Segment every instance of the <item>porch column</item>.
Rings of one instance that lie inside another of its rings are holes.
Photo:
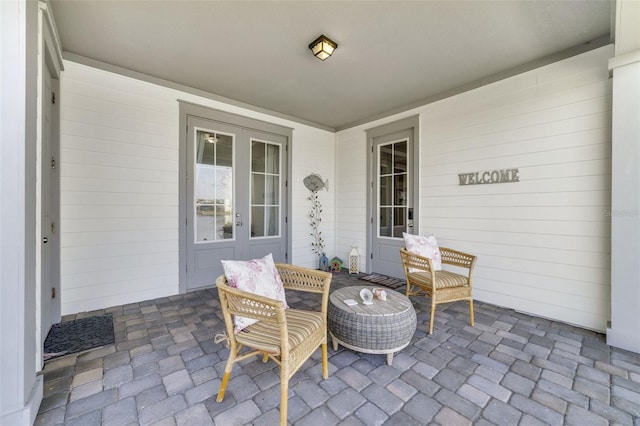
[[[616,5],[615,38],[615,56],[609,60],[609,68],[613,73],[612,102],[612,198],[611,221],[611,322],[607,332],[607,344],[640,353],[640,118],[640,11],[640,2],[636,0],[617,0]]]

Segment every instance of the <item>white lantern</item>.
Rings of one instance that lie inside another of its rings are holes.
[[[354,247],[353,247],[349,254],[349,273],[359,273],[359,255],[356,248]]]

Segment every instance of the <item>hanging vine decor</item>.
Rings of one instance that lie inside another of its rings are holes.
[[[318,256],[322,256],[324,254],[325,244],[322,233],[319,229],[321,221],[322,206],[318,195],[318,191],[311,191],[311,195],[307,198],[312,202],[312,207],[309,214],[310,224],[312,231],[310,235],[314,238],[312,245],[313,250]]]
[[[326,257],[324,252],[325,248],[325,242],[323,238],[322,233],[319,228],[321,221],[322,205],[318,193],[322,189],[328,189],[328,180],[323,182],[321,177],[317,174],[311,174],[304,178],[303,182],[306,188],[310,190],[311,194],[307,199],[311,201],[312,205],[309,215],[311,230],[313,231],[309,234],[315,239],[312,243],[312,249],[314,253],[321,257]]]

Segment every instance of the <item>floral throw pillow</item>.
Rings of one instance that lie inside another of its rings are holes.
[[[406,250],[418,255],[432,259],[433,268],[436,271],[442,270],[441,261],[441,254],[435,236],[431,235],[425,236],[415,235],[403,233],[403,236]]]
[[[229,286],[245,291],[273,299],[284,301],[287,308],[284,289],[282,281],[273,260],[271,253],[262,258],[247,261],[243,261],[221,260]],[[238,316],[234,316],[235,333],[256,322],[258,320]]]

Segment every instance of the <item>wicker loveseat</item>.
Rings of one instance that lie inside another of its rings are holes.
[[[423,294],[431,299],[431,306],[429,330],[429,334],[433,333],[436,305],[455,301],[466,300],[469,304],[470,325],[474,326],[474,320],[472,290],[472,274],[476,260],[476,256],[444,247],[439,247],[443,265],[449,265],[466,269],[468,274],[464,275],[446,270],[435,271],[431,259],[408,251],[404,248],[400,249],[407,284],[406,289],[406,297]]]

